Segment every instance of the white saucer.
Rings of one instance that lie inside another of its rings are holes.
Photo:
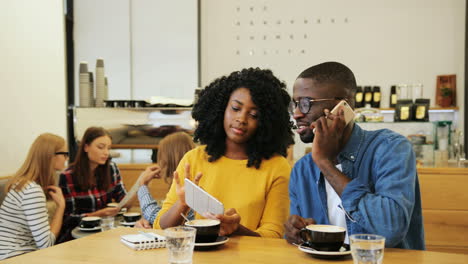
[[[120,224],[124,226],[133,226],[137,223],[135,222],[121,222]]]
[[[316,257],[321,258],[331,259],[334,258],[338,258],[346,256],[351,255],[351,250],[348,250],[345,246],[341,247],[339,251],[319,251],[310,247],[306,246],[303,246],[302,244],[298,246],[298,249],[302,251],[310,254]]]
[[[228,237],[224,236],[219,236],[216,241],[207,243],[195,243],[195,247],[209,247],[221,245],[226,243],[229,239]]]
[[[91,228],[87,228],[81,227],[80,226],[78,227],[80,231],[90,232],[91,231],[100,231],[101,229],[101,227],[99,226]]]

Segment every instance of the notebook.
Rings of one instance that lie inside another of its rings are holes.
[[[141,233],[137,234],[122,235],[120,241],[127,246],[135,250],[142,250],[158,248],[165,247],[166,245],[166,241],[165,237],[152,232],[139,232]]]

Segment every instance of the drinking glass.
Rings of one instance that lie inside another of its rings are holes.
[[[101,219],[101,227],[102,231],[104,231],[109,230],[114,228],[114,217],[112,216],[102,216]]]
[[[408,85],[406,84],[399,84],[397,88],[397,96],[398,100],[403,99],[408,99]]]
[[[350,238],[351,251],[354,262],[354,264],[382,264],[383,260],[385,243],[385,237],[379,235],[367,234],[352,234]]]
[[[169,263],[174,264],[192,264],[192,259],[195,242],[196,229],[192,227],[178,226],[165,229],[164,231],[166,238],[166,245],[168,249],[169,257]]]
[[[413,92],[412,93],[412,98],[414,102],[417,99],[423,98],[423,85],[420,83],[416,83],[418,84],[413,84],[412,87]]]

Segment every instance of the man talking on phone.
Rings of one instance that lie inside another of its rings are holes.
[[[411,249],[425,249],[420,193],[415,158],[411,143],[403,136],[387,129],[372,131],[363,130],[352,121],[345,123],[346,106],[330,112],[343,99],[353,108],[356,88],[356,82],[353,72],[343,64],[336,62],[327,62],[310,67],[303,71],[295,81],[293,89],[293,100],[291,104],[291,113],[297,124],[297,132],[304,143],[312,143],[312,151],[297,162],[292,170],[289,185],[290,207],[290,217],[285,224],[287,241],[291,243],[303,243],[298,232],[309,224],[328,224],[344,227],[347,231],[345,243],[348,243],[348,235],[365,233],[383,235],[386,239],[386,247],[393,247]]]

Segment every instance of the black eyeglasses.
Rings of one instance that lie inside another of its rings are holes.
[[[55,155],[64,155],[67,159],[69,156],[69,152],[56,152]]]
[[[303,97],[299,99],[299,101],[292,100],[289,105],[289,111],[291,115],[293,115],[296,108],[299,107],[299,109],[302,114],[307,114],[310,110],[310,109],[315,102],[326,101],[339,100],[343,100],[343,98],[336,97],[334,98],[314,99],[309,97]]]

